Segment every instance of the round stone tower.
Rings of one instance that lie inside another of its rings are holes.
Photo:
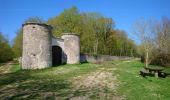
[[[64,39],[64,51],[67,64],[75,64],[80,62],[80,47],[79,36],[73,33],[63,33],[61,38]]]
[[[51,44],[52,39],[51,32],[52,27],[48,25],[40,23],[27,23],[23,24],[23,45],[22,62],[22,69],[40,69],[52,66],[52,48]]]

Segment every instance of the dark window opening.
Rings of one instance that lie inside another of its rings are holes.
[[[35,57],[37,55],[35,54],[31,54],[31,56]]]
[[[58,46],[52,46],[52,65],[54,66],[62,64],[62,49]]]

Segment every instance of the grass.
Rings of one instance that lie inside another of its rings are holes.
[[[64,65],[38,70],[21,70],[20,65],[13,65],[10,69],[9,73],[0,74],[0,99],[39,99],[37,100],[46,99],[53,100],[57,99],[62,100],[74,99],[79,100],[79,99],[106,100],[118,99],[137,100],[170,100],[170,77],[165,78],[161,78],[149,77],[144,78],[139,75],[139,70],[143,68],[143,64],[136,60],[131,60],[129,61],[116,61],[108,62],[97,64],[93,64],[87,63],[72,65]]]
[[[21,70],[21,66],[19,64],[15,64],[11,66],[13,67],[10,68],[10,72],[16,72]]]
[[[118,75],[119,73],[119,79],[121,82],[120,87],[118,89],[119,93],[123,95],[125,95],[128,100],[169,100],[170,98],[170,78],[160,78],[156,79],[155,77],[149,77],[144,78],[138,75],[139,74],[139,70],[143,68],[144,65],[138,61],[134,61],[130,62],[124,63],[123,62],[118,66],[119,68],[116,72]]]

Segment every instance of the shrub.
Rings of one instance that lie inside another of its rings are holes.
[[[170,67],[170,54],[164,54],[162,53],[160,54],[154,58],[151,62],[151,64],[159,65],[162,66],[166,67]]]

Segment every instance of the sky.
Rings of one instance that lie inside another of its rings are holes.
[[[170,0],[0,0],[0,32],[1,32],[11,41],[15,38],[17,30],[21,28],[23,23],[27,18],[35,16],[41,17],[43,19],[47,21],[50,18],[58,15],[63,12],[64,9],[67,9],[73,7],[71,6],[76,6],[79,10],[81,12],[97,12],[102,14],[103,16],[111,18],[115,21],[116,25],[115,28],[123,30],[127,32],[129,38],[136,41],[134,36],[133,33],[133,26],[134,22],[141,18],[150,19],[148,18],[153,18],[157,20],[161,20],[161,17],[164,16],[170,18]]]

